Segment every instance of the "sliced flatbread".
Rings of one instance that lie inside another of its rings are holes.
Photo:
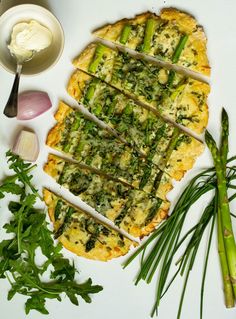
[[[133,57],[127,54],[107,47],[101,44],[92,43],[73,61],[75,67],[92,75],[106,82],[124,93],[144,104],[155,112],[157,111],[162,115],[179,124],[181,124],[197,133],[202,133],[206,126],[208,121],[208,112],[207,99],[210,89],[209,85],[187,77],[177,73]]]
[[[172,188],[172,184],[170,175],[161,170],[154,164],[150,161],[148,161],[135,150],[121,141],[113,134],[97,125],[96,123],[84,117],[82,113],[77,110],[70,107],[61,101],[54,117],[59,121],[50,131],[47,138],[47,145],[64,153],[69,155],[80,163],[87,165],[103,173],[128,184],[138,189],[143,190],[154,195],[165,199],[167,194]]]
[[[111,87],[107,84],[81,71],[77,70],[72,76],[69,81],[68,90],[69,94],[82,104],[92,113],[111,127],[116,130],[118,134],[134,147],[147,156],[148,160],[153,162],[161,169],[168,173],[173,178],[179,180],[183,177],[184,173],[192,167],[197,158],[203,151],[204,147],[202,143],[191,137],[181,131],[175,129],[172,125],[165,122],[159,117],[136,103],[117,90]]]
[[[49,155],[48,161],[43,169],[61,185],[69,189],[74,194],[97,211],[112,221],[118,226],[133,236],[138,237],[142,237],[152,232],[155,228],[167,215],[169,207],[169,202],[153,196],[143,191],[133,189],[123,184],[91,170],[87,168],[81,168],[78,164],[72,163],[54,155]]]
[[[109,24],[94,31],[93,34],[98,37],[126,47],[155,57],[160,60],[162,60],[179,65],[208,76],[210,75],[210,69],[206,47],[207,40],[203,29],[191,15],[172,8],[162,10],[159,17],[153,13],[149,12],[138,15],[132,19],[123,19],[113,24]],[[180,55],[176,57],[177,52],[180,51]]]
[[[48,211],[50,218],[53,223],[55,235],[65,248],[80,256],[91,259],[105,261],[125,255],[130,249],[131,246],[136,244],[123,236],[113,229],[99,221],[79,208],[72,205],[52,192],[44,188],[43,193],[44,201],[48,207]]]

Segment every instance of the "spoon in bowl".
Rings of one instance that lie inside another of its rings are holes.
[[[26,58],[27,59],[22,59],[22,57],[20,57],[12,53],[10,54],[16,59],[17,65],[16,70],[15,77],[11,91],[10,95],[3,112],[7,117],[12,118],[17,116],[18,102],[18,92],[20,77],[22,69],[23,63],[24,63],[31,60],[34,56],[36,52],[37,51],[32,51],[32,55],[31,56]]]

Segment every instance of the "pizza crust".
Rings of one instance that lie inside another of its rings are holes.
[[[79,70],[76,70],[72,75],[69,80],[67,87],[67,91],[75,100],[79,102],[82,96],[83,96],[84,90],[86,86],[86,82],[92,79],[92,76],[91,76],[84,72]]]
[[[61,101],[60,100],[58,109],[54,116],[58,123],[49,131],[46,141],[46,144],[50,147],[61,150],[57,147],[58,143],[61,141],[63,130],[64,132],[65,127],[64,123],[64,119],[74,110],[67,105],[63,102]]]
[[[95,52],[97,45],[96,43],[91,43],[82,51],[80,55],[73,60],[73,65],[77,68],[84,70],[88,70],[90,64]]]
[[[177,149],[173,151],[167,165],[166,172],[171,176],[177,181],[180,181],[183,177],[185,173],[193,167],[197,158],[203,153],[204,149],[204,144],[194,138],[188,136],[190,143],[187,143],[183,142],[179,145]]]
[[[134,16],[136,17],[132,19],[128,19],[126,18],[121,20],[113,24],[109,24],[97,29],[92,32],[93,35],[99,38],[104,38],[113,42],[115,42],[120,37],[123,27],[127,24],[132,24],[130,23],[136,24],[140,24],[144,23],[147,19],[153,16],[154,16],[154,14],[150,12],[146,12],[141,14]]]
[[[48,160],[46,164],[44,166],[44,170],[48,175],[52,177],[57,181],[58,181],[61,173],[63,169],[65,162],[63,159],[55,155],[51,154],[48,155]]]
[[[165,201],[161,206],[161,207],[158,211],[158,212],[151,222],[146,226],[142,228],[140,233],[139,234],[140,239],[141,239],[146,236],[153,232],[160,223],[168,217],[168,215],[170,204],[168,201]],[[133,229],[133,232],[135,232],[135,229]]]

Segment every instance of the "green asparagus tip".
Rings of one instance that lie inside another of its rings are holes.
[[[222,129],[224,129],[224,131],[228,132],[229,128],[229,120],[228,115],[225,109],[223,107],[222,112],[222,121],[221,119],[222,123]]]
[[[215,140],[214,139],[211,134],[210,134],[208,130],[206,130],[205,133],[205,141],[208,147],[211,148],[213,146],[217,147],[216,144]]]

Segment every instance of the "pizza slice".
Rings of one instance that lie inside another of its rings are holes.
[[[82,104],[92,113],[107,124],[132,146],[142,153],[145,154],[148,160],[156,164],[160,169],[164,170],[172,177],[177,180],[181,179],[186,171],[191,169],[196,159],[202,152],[204,148],[202,143],[184,133],[168,123],[163,121],[161,117],[146,109],[127,97],[119,91],[100,80],[93,77],[81,71],[77,70],[72,76],[69,82],[68,89],[69,94]]]
[[[168,62],[173,63],[208,76],[210,75],[210,68],[206,50],[206,46],[207,40],[203,29],[192,16],[188,14],[172,8],[162,10],[159,16],[149,12],[138,15],[132,19],[123,19],[113,24],[109,24],[94,31],[93,34],[99,38],[107,40],[126,47],[146,54]]]
[[[131,246],[136,244],[119,233],[107,225],[106,225],[79,208],[74,206],[52,192],[44,188],[43,193],[44,200],[48,208],[49,216],[53,224],[55,238],[57,238],[65,248],[78,255],[86,258],[105,261],[125,255],[129,250]]]
[[[102,44],[91,43],[73,62],[78,69],[95,76],[121,91],[125,94],[142,103],[148,108],[177,123],[181,124],[197,133],[202,133],[206,126],[208,121],[208,112],[207,99],[209,92],[209,85],[190,78],[178,73],[133,57],[128,54],[107,47]]]
[[[84,117],[82,113],[77,110],[70,107],[61,101],[55,116],[58,122],[50,131],[47,138],[47,145],[69,155],[80,163],[91,166],[91,167],[100,171],[134,187],[165,199],[167,194],[172,188],[171,176],[160,169],[154,164],[146,159],[132,148],[120,140],[113,134],[107,130],[99,126],[94,122]]]
[[[72,163],[54,155],[49,155],[48,161],[43,169],[61,185],[69,189],[71,193],[77,196],[83,201],[92,207],[98,212],[112,221],[119,227],[135,237],[142,237],[152,232],[155,228],[167,215],[169,207],[169,202],[153,196],[143,191],[135,189],[104,175],[99,174],[90,168],[81,167],[78,164]]]

